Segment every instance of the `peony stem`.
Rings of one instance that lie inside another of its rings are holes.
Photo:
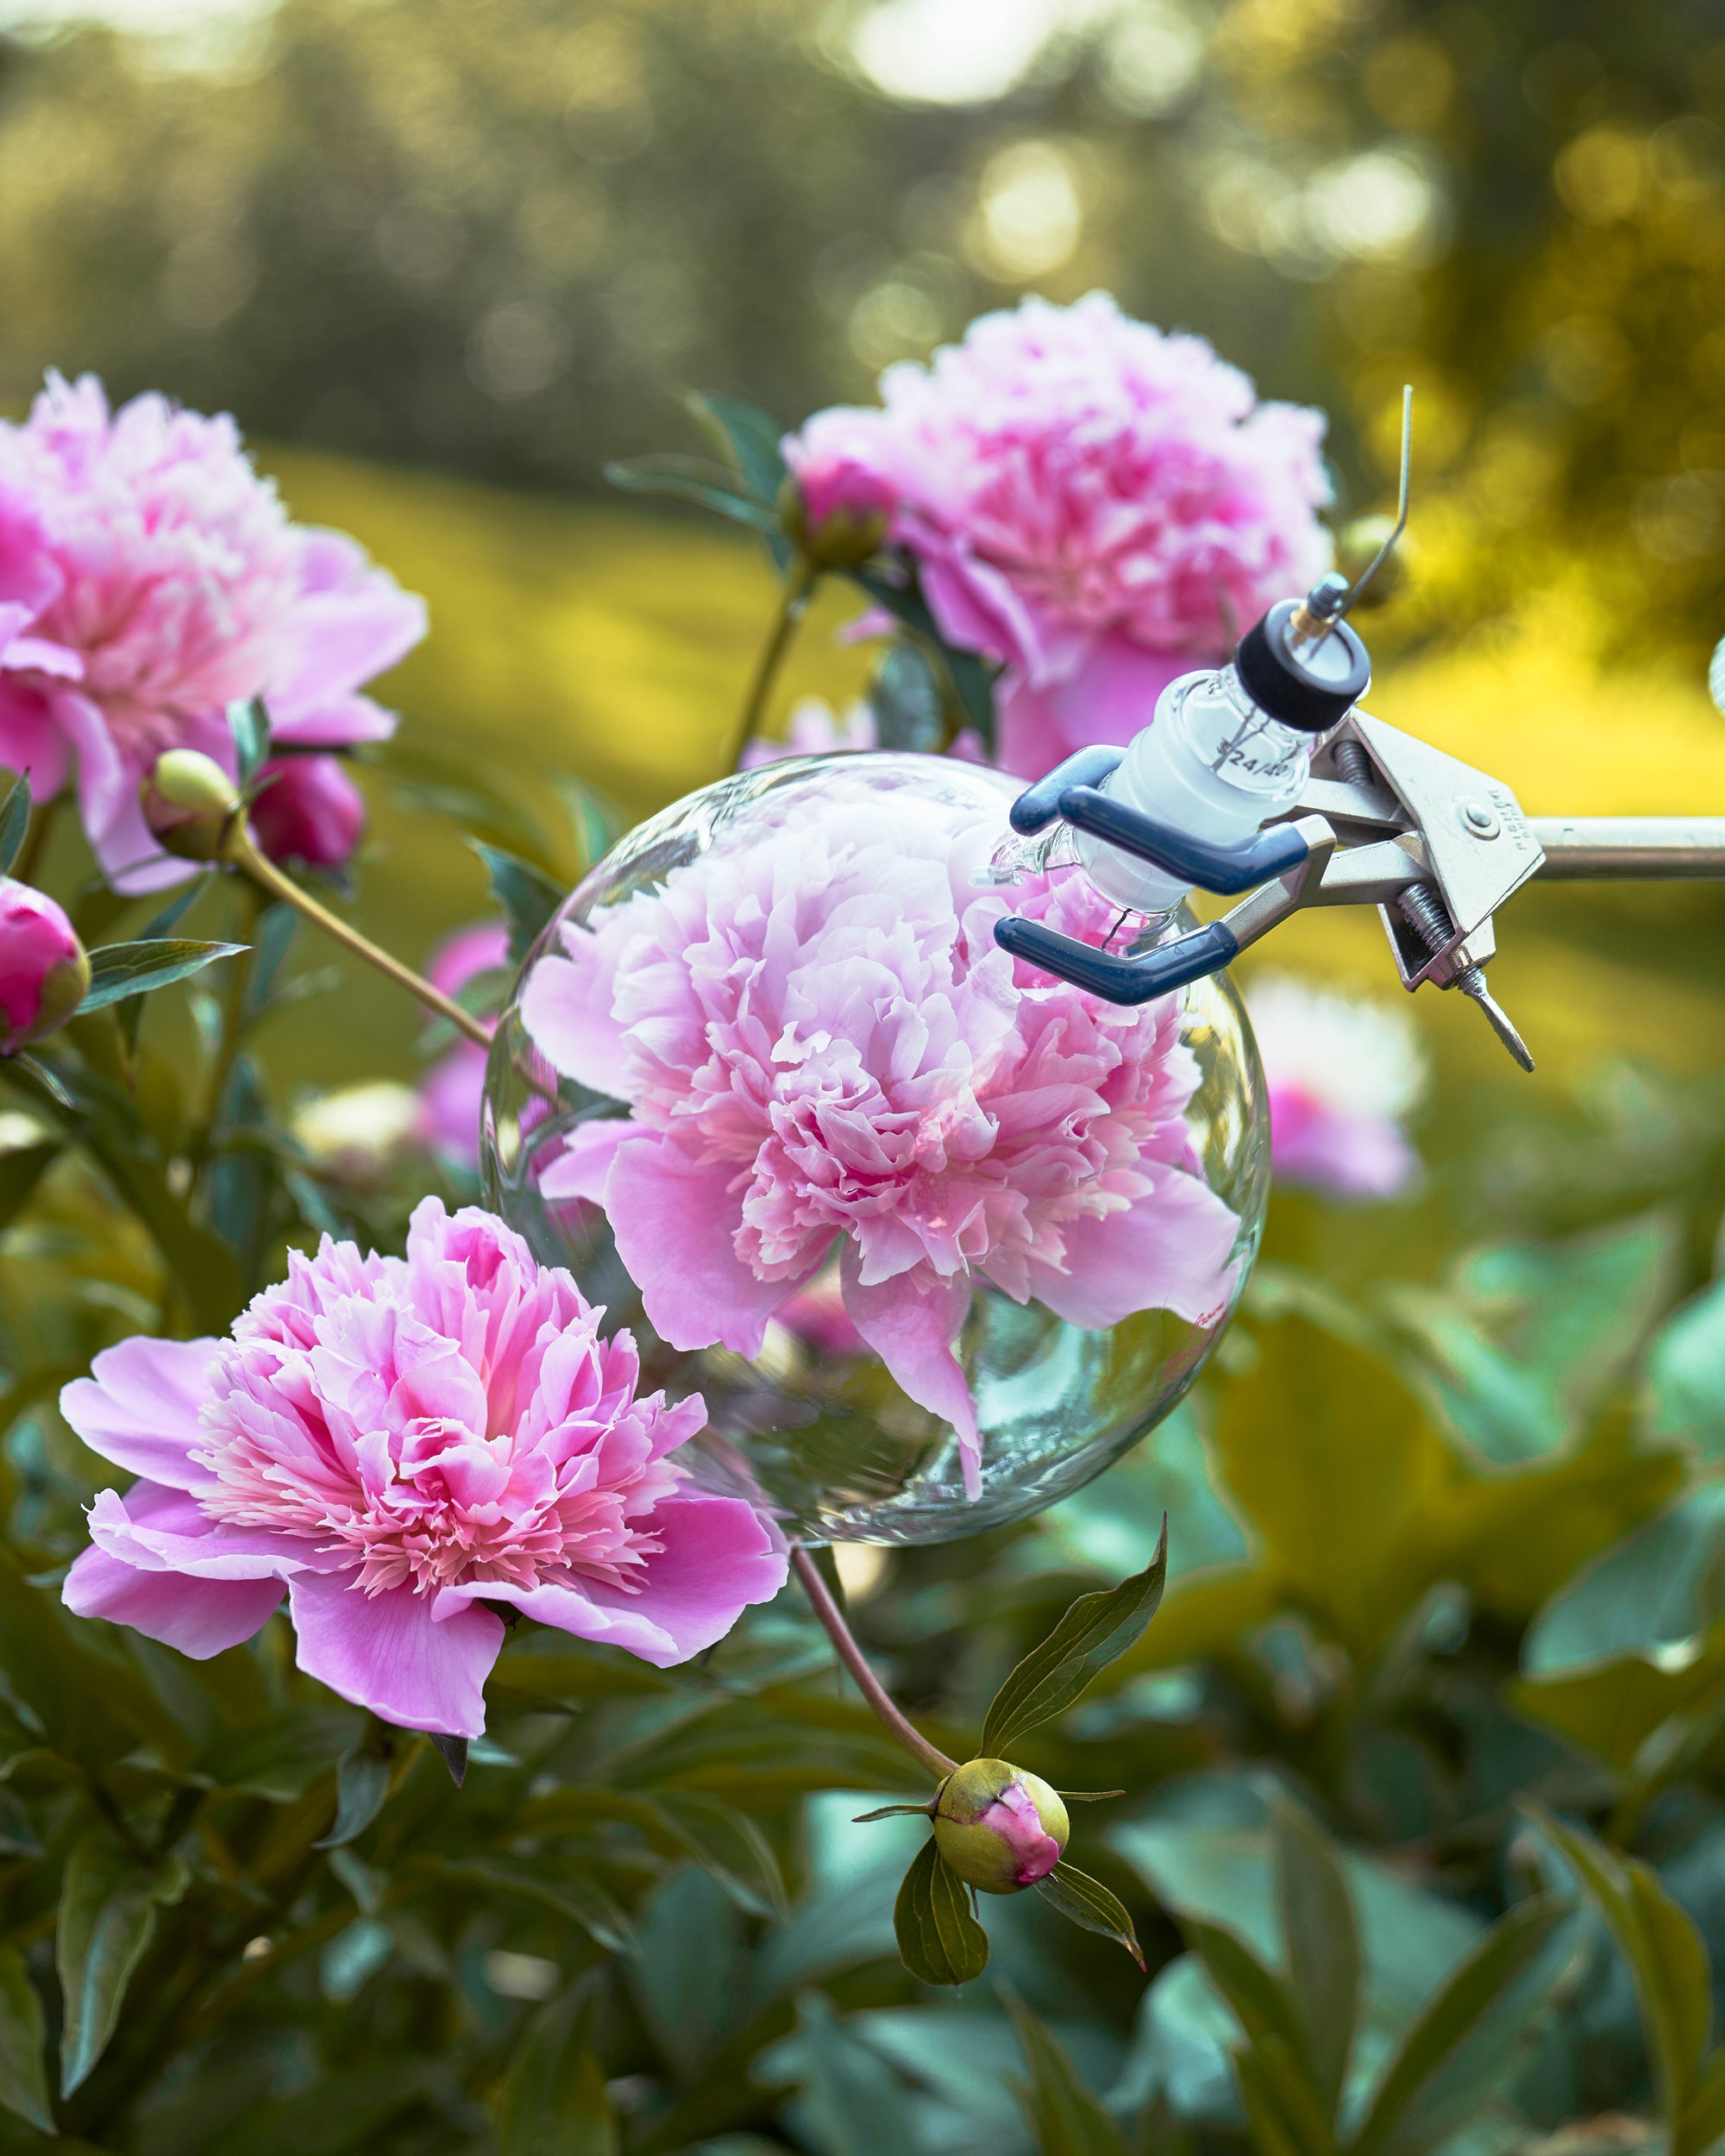
[[[760,731],[775,680],[806,610],[820,572],[800,553],[795,559],[785,583],[777,617],[759,659],[743,709],[729,768],[735,770],[750,740]]]
[[[490,1046],[491,1034],[483,1023],[409,967],[378,946],[305,893],[258,849],[242,818],[235,818],[223,857],[271,896],[289,904],[337,943],[399,985],[480,1046]]]
[[[958,1764],[923,1736],[895,1705],[872,1670],[807,1549],[797,1545],[791,1551],[791,1564],[822,1625],[832,1640],[840,1658],[874,1712],[897,1741],[932,1772],[943,1779],[955,1771]]]

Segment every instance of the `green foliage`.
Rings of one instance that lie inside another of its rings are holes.
[[[900,1956],[907,1970],[923,1982],[938,1984],[960,1984],[981,1974],[988,1959],[988,1940],[970,1911],[971,1893],[947,1865],[932,1839],[925,1842],[904,1877],[894,1906],[894,1921]]]
[[[190,977],[221,959],[238,956],[248,947],[240,944],[166,938],[155,938],[98,947],[90,952],[91,984],[79,1007],[78,1016],[85,1016],[118,1002]]]

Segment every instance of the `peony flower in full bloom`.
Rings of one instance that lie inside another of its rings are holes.
[[[479,1133],[488,1051],[464,1037],[457,1040],[423,1075],[420,1087],[419,1135],[440,1157],[453,1167],[477,1173],[480,1157]],[[476,923],[447,938],[433,954],[426,969],[432,984],[452,999],[478,975],[505,965],[508,953],[508,932],[503,922]]]
[[[1315,512],[1330,497],[1320,449],[1325,424],[1319,412],[1256,399],[1252,383],[1195,335],[1170,335],[1126,317],[1110,296],[1097,291],[1069,308],[1028,298],[1017,310],[983,316],[927,367],[903,361],[882,375],[881,408],[833,408],[817,414],[784,447],[792,471],[831,489],[872,473],[894,509],[888,536],[915,559],[927,602],[948,641],[999,661],[997,761],[1020,775],[1037,777],[1078,746],[1125,742],[1150,721],[1159,691],[1180,674],[1218,661],[1269,604],[1302,591],[1329,564],[1330,542]]]
[[[845,1313],[907,1395],[955,1428],[971,1494],[980,1489],[979,1421],[955,1344],[979,1282],[1083,1328],[1103,1329],[1149,1307],[1214,1319],[1230,1296],[1237,1218],[1197,1175],[1184,1112],[1199,1081],[1198,1063],[1180,1043],[1178,999],[1124,1011],[1017,964],[994,943],[993,924],[1007,910],[1038,914],[1099,943],[1113,916],[1082,873],[1029,879],[1008,891],[979,882],[1000,825],[980,812],[955,836],[951,809],[862,758],[826,760],[780,785],[771,824],[747,823],[650,888],[563,928],[566,955],[540,958],[522,990],[526,1029],[558,1070],[627,1106],[626,1116],[579,1124],[541,1181],[544,1196],[598,1202],[656,1329],[675,1347],[760,1354],[768,1322],[837,1255]]]
[[[1346,1200],[1379,1200],[1396,1194],[1419,1174],[1420,1162],[1402,1128],[1402,1119],[1419,1103],[1429,1080],[1426,1060],[1409,1013],[1374,999],[1358,999],[1312,987],[1293,977],[1271,975],[1253,981],[1246,1001],[1264,1071],[1270,1118],[1273,1171],[1277,1180]]]
[[[90,961],[63,908],[48,894],[10,878],[0,878],[0,1056],[5,1056],[59,1029],[74,1012],[88,990],[91,976]]]
[[[0,423],[0,763],[28,771],[39,799],[59,791],[75,761],[81,818],[105,874],[129,891],[173,882],[192,871],[164,856],[144,825],[137,799],[140,780],[165,749],[191,747],[235,768],[224,711],[229,700],[264,696],[277,741],[295,747],[335,749],[388,735],[394,718],[361,693],[364,682],[398,661],[424,633],[424,610],[343,536],[292,525],[271,485],[253,470],[231,417],[204,417],[145,395],[113,412],[94,376],[70,384],[53,376],[24,423]]]
[[[314,1257],[291,1252],[288,1281],[255,1297],[227,1340],[134,1338],[107,1351],[61,1395],[66,1420],[92,1450],[141,1478],[125,1493],[99,1492],[89,1516],[92,1542],[68,1572],[63,1598],[74,1613],[120,1621],[199,1659],[250,1638],[287,1595],[300,1669],[395,1725],[470,1738],[484,1731],[483,1685],[505,1637],[499,1604],[589,1640],[608,1641],[661,1668],[687,1659],[723,1637],[747,1604],[771,1599],[787,1575],[777,1539],[749,1505],[691,1489],[668,1456],[704,1424],[703,1401],[637,1397],[638,1360],[628,1333],[600,1338],[599,1319],[565,1271],[540,1269],[520,1238],[493,1216],[471,1208],[449,1215],[434,1197],[415,1211],[404,1259],[383,1258],[326,1238]]]

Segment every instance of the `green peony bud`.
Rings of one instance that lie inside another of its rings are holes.
[[[979,1758],[957,1769],[940,1787],[936,1803],[933,1830],[941,1856],[960,1877],[980,1890],[995,1894],[1013,1894],[1047,1876],[1057,1865],[1070,1834],[1068,1814],[1060,1796],[1041,1778],[1001,1759]]]
[[[179,858],[210,862],[224,857],[242,801],[235,783],[212,758],[198,751],[181,749],[164,752],[141,785],[140,798],[146,824],[163,849]]]
[[[878,550],[888,533],[895,498],[876,475],[843,461],[786,477],[777,502],[781,524],[789,540],[814,567],[829,571],[857,568]]]

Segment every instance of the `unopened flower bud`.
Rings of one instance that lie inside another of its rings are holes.
[[[235,783],[213,759],[199,751],[180,749],[164,752],[141,785],[140,798],[146,825],[165,850],[182,859],[209,862],[223,858],[241,800]]]
[[[982,1891],[1008,1895],[1032,1885],[1055,1870],[1070,1837],[1070,1818],[1059,1795],[1039,1777],[999,1758],[977,1758],[957,1769],[940,1788],[934,1815],[934,1832],[940,1855],[960,1877]]]
[[[47,894],[10,879],[0,879],[0,1055],[10,1056],[28,1044],[58,1030],[77,1009],[90,987],[90,961],[62,908]]]
[[[896,501],[893,492],[877,473],[848,459],[835,459],[806,466],[785,479],[779,502],[780,519],[785,532],[806,559],[821,570],[840,570],[857,567],[876,552],[886,536]]]
[[[338,868],[348,860],[365,827],[365,800],[338,757],[330,755],[282,758],[266,764],[261,776],[266,782],[251,807],[252,829],[266,856],[279,862],[295,858],[313,868]]]

